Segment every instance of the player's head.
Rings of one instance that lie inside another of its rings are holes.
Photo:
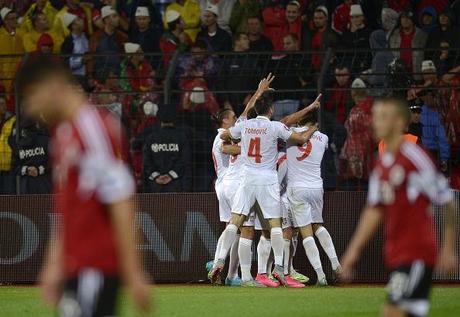
[[[384,139],[393,137],[404,134],[411,119],[411,114],[408,106],[406,100],[395,97],[386,97],[375,100],[372,111],[373,117],[373,126],[375,135],[377,139]]]
[[[257,117],[257,112],[254,106],[253,108],[252,108],[248,111],[247,118],[248,119],[252,119]]]
[[[313,125],[317,124],[318,122],[318,112],[317,110],[313,110],[306,114],[298,123],[300,126]]]
[[[270,118],[273,116],[274,110],[274,106],[273,101],[266,97],[263,97],[256,102],[255,109],[257,115],[264,116]]]
[[[61,119],[65,112],[67,112],[66,105],[69,101],[69,93],[77,93],[79,88],[77,82],[68,69],[61,64],[44,58],[24,65],[17,75],[16,83],[19,91],[22,109],[25,115],[33,119],[38,120],[44,119],[49,123],[55,123]]]
[[[219,110],[217,114],[215,115],[215,119],[219,127],[224,128],[229,128],[235,125],[237,118],[234,111],[233,110],[228,108],[224,108],[224,109]]]

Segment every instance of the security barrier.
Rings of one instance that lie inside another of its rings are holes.
[[[214,256],[217,239],[224,226],[218,221],[217,203],[215,193],[186,193],[182,194],[139,194],[135,196],[136,220],[135,228],[141,238],[138,247],[144,257],[144,269],[158,282],[168,283],[195,282],[206,278],[205,263]],[[36,281],[43,261],[44,253],[50,237],[50,228],[58,223],[56,215],[52,212],[53,206],[52,196],[44,195],[28,195],[26,196],[0,196],[0,283],[32,283]],[[325,197],[324,216],[325,224],[334,240],[339,257],[342,255],[354,230],[366,198],[366,192],[326,192]],[[383,283],[386,278],[382,256],[382,230],[366,249],[356,271],[356,282]],[[315,275],[306,258],[303,249],[299,246],[294,264],[296,268],[310,276]],[[460,283],[460,267],[454,274],[447,277],[435,277],[439,280]],[[326,274],[330,276],[330,266],[325,254],[321,251],[322,259]],[[435,209],[436,228],[442,228],[442,214]],[[457,203],[460,198],[459,192],[455,192]],[[457,209],[457,219],[460,219],[460,214]]]

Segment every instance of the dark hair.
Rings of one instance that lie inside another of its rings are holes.
[[[256,116],[258,115],[256,110],[254,106],[253,108],[252,108],[248,111],[247,118],[248,120],[251,119],[258,117]]]
[[[224,109],[220,109],[212,118],[216,123],[220,127],[222,124],[224,119],[228,118],[228,117],[231,111],[232,112],[234,111],[230,108],[222,108]]]
[[[264,115],[268,114],[270,110],[273,106],[273,102],[270,98],[266,97],[263,97],[257,101],[254,108],[258,116],[259,115]]]
[[[374,102],[374,104],[379,103],[383,103],[392,105],[396,108],[398,115],[404,119],[407,125],[410,123],[411,117],[411,112],[409,106],[409,105],[406,99],[396,96],[390,95],[392,96],[388,96],[377,98]]]
[[[318,112],[315,108],[315,110],[311,111],[304,116],[299,122],[300,125],[305,125],[309,123],[316,124],[318,121]]]
[[[19,92],[21,93],[28,87],[37,83],[42,82],[53,77],[61,77],[61,79],[65,80],[73,84],[78,84],[75,78],[67,67],[66,67],[61,63],[55,60],[51,60],[45,57],[41,57],[30,62],[26,62],[21,68],[18,73],[15,82]]]
[[[168,27],[168,28],[170,31],[174,31],[177,27],[177,24],[178,26],[180,22],[180,18],[177,19],[171,22],[167,23]]]
[[[239,39],[240,41],[241,36],[246,35],[247,37],[247,33],[243,32],[238,32],[234,34],[233,39],[233,45],[235,45],[235,44]]]

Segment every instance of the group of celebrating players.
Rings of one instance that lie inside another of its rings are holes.
[[[297,236],[299,232],[308,260],[318,275],[316,284],[324,287],[327,283],[313,235],[315,235],[330,260],[335,276],[343,281],[351,280],[354,267],[368,242],[376,232],[381,222],[385,224],[385,265],[389,272],[388,300],[383,309],[383,316],[426,316],[429,310],[429,297],[433,273],[437,269],[441,274],[452,273],[457,264],[455,204],[447,180],[436,168],[428,154],[418,145],[404,139],[411,115],[406,101],[390,96],[376,100],[373,106],[373,128],[375,136],[385,147],[378,160],[370,177],[367,202],[356,230],[340,264],[330,234],[322,224],[323,186],[321,175],[321,162],[328,143],[328,137],[317,130],[317,109],[320,105],[320,96],[310,105],[278,122],[270,120],[274,110],[269,100],[259,99],[269,89],[274,76],[270,75],[263,79],[238,120],[232,110],[222,110],[218,115],[219,129],[212,150],[217,175],[216,192],[219,202],[220,220],[228,224],[218,240],[215,259],[207,264],[209,281],[219,285],[226,258],[230,254],[229,269],[225,284],[252,287],[285,287],[302,288],[309,279],[292,269],[292,258],[297,247]],[[442,246],[438,252],[431,204],[439,205],[445,213]],[[251,249],[255,230],[263,230],[257,249],[258,257],[258,274],[254,280],[251,274]],[[238,276],[238,261],[241,269],[241,280]],[[274,264],[268,261],[272,252]]]
[[[209,278],[212,283],[221,283],[221,273],[224,267],[226,258],[230,253],[229,268],[225,284],[232,286],[257,287],[273,287],[284,286],[302,289],[309,278],[295,271],[291,263],[297,246],[299,232],[308,258],[317,275],[317,285],[327,285],[318,250],[313,235],[317,238],[330,260],[334,272],[338,277],[342,270],[330,235],[323,225],[322,211],[323,205],[323,182],[321,176],[321,162],[328,143],[328,137],[317,130],[317,109],[320,104],[320,96],[309,106],[286,117],[280,122],[270,120],[273,113],[272,103],[261,96],[272,88],[269,87],[274,78],[270,73],[266,78],[262,79],[257,90],[250,100],[241,116],[237,119],[234,112],[229,109],[220,110],[216,119],[220,126],[213,145],[212,153],[217,176],[215,187],[219,203],[220,220],[228,224],[218,240],[214,261],[208,263]],[[262,230],[261,237],[257,247],[258,261],[258,273],[255,280],[251,274],[252,246],[255,230]],[[241,269],[241,279],[238,275],[238,265]]]

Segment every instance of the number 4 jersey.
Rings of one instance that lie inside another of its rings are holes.
[[[298,187],[314,189],[323,189],[323,181],[321,175],[321,163],[324,153],[328,146],[328,136],[318,131],[316,131],[312,136],[308,142],[302,145],[293,144],[289,144],[287,149],[288,187]],[[309,130],[306,128],[292,128],[293,131],[300,133]]]
[[[244,174],[246,183],[251,183],[255,185],[268,185],[278,183],[277,177],[276,166],[278,158],[278,139],[288,140],[292,133],[284,124],[274,121],[270,121],[267,117],[259,116],[257,118],[240,122],[229,130],[233,139],[241,139],[241,155],[244,165]]]

